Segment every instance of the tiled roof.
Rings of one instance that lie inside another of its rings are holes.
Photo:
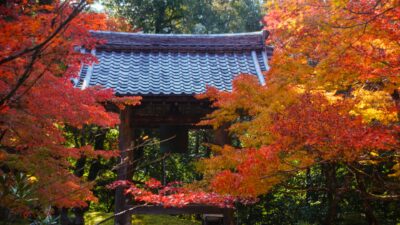
[[[268,59],[271,55],[271,49],[264,45],[266,36],[265,32],[234,34],[206,35],[178,35],[146,34],[127,33],[95,31],[92,36],[107,40],[105,44],[97,46],[93,52],[100,62],[92,66],[84,65],[81,70],[80,77],[77,86],[83,88],[94,85],[101,85],[108,88],[113,88],[118,95],[188,95],[205,92],[206,85],[214,86],[221,90],[232,90],[232,79],[237,75],[243,73],[252,74],[258,77],[261,84],[265,84],[261,71],[268,70]]]

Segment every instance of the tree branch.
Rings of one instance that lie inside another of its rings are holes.
[[[25,49],[19,52],[4,58],[0,60],[0,65],[9,62],[26,54],[32,52],[39,50],[45,46],[64,29],[66,25],[76,17],[86,6],[86,0],[81,0],[79,4],[78,4],[67,18],[67,19],[63,21],[53,33],[43,41],[40,43],[32,47],[28,48]]]
[[[11,61],[28,53],[33,52],[30,62],[27,66],[24,72],[17,82],[16,86],[4,97],[0,101],[0,107],[2,107],[8,99],[9,100],[13,96],[29,77],[33,68],[34,64],[41,52],[47,45],[49,43],[60,33],[68,27],[68,25],[87,5],[85,0],[82,0],[74,9],[65,20],[61,22],[57,29],[48,37],[42,42],[33,47],[25,49],[21,52],[12,55],[0,60],[0,65]]]
[[[116,213],[109,217],[95,224],[98,225],[99,225],[104,223],[114,218],[114,217],[122,215],[131,211],[138,208],[145,207],[149,207],[149,205],[146,204],[142,205],[134,206],[130,208],[120,212]]]

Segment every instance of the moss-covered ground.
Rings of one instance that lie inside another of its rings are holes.
[[[132,224],[135,225],[199,225],[202,223],[199,221],[192,220],[186,219],[182,219],[178,217],[174,216],[166,215],[135,215],[133,216],[132,217]],[[85,214],[85,225],[94,225],[99,222],[112,215],[111,213],[97,212],[89,212]],[[113,220],[110,220],[103,224],[106,225],[113,225]]]

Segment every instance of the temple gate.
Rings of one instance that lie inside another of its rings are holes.
[[[231,91],[233,78],[239,74],[251,74],[257,77],[261,85],[266,85],[262,71],[268,70],[268,60],[273,50],[265,45],[266,31],[250,33],[202,35],[172,34],[147,34],[93,31],[92,35],[100,39],[106,40],[106,44],[98,45],[92,52],[99,60],[99,64],[89,65],[84,65],[81,70],[77,86],[83,89],[89,86],[99,85],[114,89],[117,96],[143,96],[141,106],[127,107],[120,112],[120,141],[121,159],[133,162],[135,158],[134,151],[128,151],[135,147],[135,140],[137,129],[144,128],[153,128],[160,129],[161,138],[175,137],[176,139],[161,146],[164,151],[175,151],[184,152],[187,147],[187,129],[202,128],[196,125],[204,116],[212,111],[209,102],[197,100],[194,96],[205,91],[207,85],[216,87],[220,90]],[[164,208],[160,206],[155,206],[130,210],[131,206],[121,189],[117,189],[115,203],[115,214],[128,209],[128,212],[116,217],[115,224],[124,225],[130,224],[130,214],[195,214],[214,215],[214,219],[221,215],[222,220],[209,221],[203,224],[218,224],[233,225],[233,210],[203,205],[190,205],[183,208]],[[130,163],[125,164],[118,169],[118,179],[125,180],[131,179],[134,172]],[[228,143],[228,136],[225,130],[216,130],[214,143],[221,145]]]

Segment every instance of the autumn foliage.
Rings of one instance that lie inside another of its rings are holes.
[[[278,1],[267,2],[268,14],[263,18],[270,35],[267,43],[274,47],[274,56],[270,62],[271,70],[264,73],[267,86],[260,86],[254,75],[240,75],[234,80],[232,92],[223,92],[211,87],[200,98],[209,98],[216,109],[203,123],[215,127],[226,127],[238,145],[213,146],[213,156],[197,164],[212,192],[195,190],[173,183],[163,186],[159,181],[152,179],[142,185],[124,181],[117,181],[109,188],[126,187],[125,192],[138,202],[169,207],[181,207],[191,204],[204,204],[231,208],[236,201],[248,203],[255,197],[269,192],[277,185],[305,170],[317,165],[332,169],[336,164],[346,168],[354,181],[350,188],[357,188],[364,201],[371,199],[399,200],[399,179],[400,175],[398,118],[400,106],[399,80],[400,68],[400,6],[397,0],[327,1],[312,0]],[[94,40],[88,30],[129,30],[129,25],[121,20],[90,12],[86,1],[0,1],[0,210],[7,208],[14,213],[27,216],[44,207],[66,208],[86,206],[88,201],[97,201],[91,190],[93,184],[71,173],[71,165],[79,158],[109,158],[117,155],[115,151],[98,151],[89,145],[72,148],[67,146],[63,128],[69,126],[79,129],[88,125],[111,127],[119,123],[118,114],[106,111],[105,104],[113,104],[122,109],[127,105],[137,105],[140,98],[114,98],[114,91],[97,87],[90,87],[83,90],[74,87],[72,80],[76,78],[82,64],[96,63],[96,58],[87,51],[82,54],[81,49],[89,50],[104,40]],[[371,176],[363,170],[365,166],[374,167],[375,188],[367,189],[364,184]],[[26,196],[12,190],[28,190]],[[392,185],[375,186],[387,182]]]
[[[400,4],[396,1],[325,1],[304,0],[300,1],[271,1],[267,2],[268,12],[264,19],[267,30],[271,33],[267,42],[274,47],[274,54],[270,62],[271,70],[264,74],[268,85],[260,86],[255,76],[241,75],[233,82],[233,92],[222,92],[210,87],[207,92],[199,97],[211,99],[216,110],[202,123],[220,127],[228,125],[228,132],[241,143],[234,146],[214,147],[214,156],[199,163],[199,168],[205,174],[215,191],[220,193],[244,196],[256,196],[269,192],[272,188],[298,173],[316,165],[345,165],[358,182],[360,177],[371,179],[362,171],[363,165],[377,166],[385,164],[391,171],[379,175],[382,182],[397,182],[399,165],[398,152],[398,130],[397,126],[399,74],[400,64],[398,39],[400,39],[399,26]],[[380,186],[370,193],[363,186],[363,197],[374,199],[398,199],[398,187],[389,188]],[[394,194],[389,197],[384,195],[388,192]]]
[[[254,129],[261,129],[269,140],[269,144],[256,147],[257,143],[245,142],[249,145],[242,149],[236,149],[232,147],[216,148],[216,156],[205,160],[201,166],[202,169],[215,174],[211,184],[218,192],[242,196],[257,196],[264,193],[277,184],[299,171],[307,168],[317,163],[336,162],[352,162],[368,158],[371,152],[378,151],[390,151],[398,144],[396,139],[395,132],[387,127],[380,125],[369,125],[363,122],[361,116],[355,116],[350,114],[353,104],[347,101],[338,101],[331,104],[324,95],[307,93],[298,95],[298,101],[296,101],[280,112],[272,113],[271,118],[274,122],[270,125],[258,123],[257,119],[242,123],[247,123]],[[226,110],[225,105],[219,105],[222,110]],[[240,105],[237,109],[232,111],[239,111]],[[248,136],[243,138],[248,141]],[[255,117],[262,117],[262,114]]]
[[[162,186],[161,182],[153,178],[151,178],[142,185],[134,184],[133,182],[121,180],[114,182],[106,187],[110,189],[114,189],[118,187],[123,187],[125,195],[131,196],[136,204],[137,205],[153,205],[167,207],[175,207],[180,208],[189,205],[203,205],[216,206],[222,208],[233,208],[236,202],[241,202],[245,204],[253,203],[258,199],[254,198],[240,198],[230,195],[222,195],[217,193],[198,190],[186,187],[180,182],[172,182]]]
[[[299,1],[270,1],[268,5],[269,9],[268,15],[264,19],[267,28],[270,32],[270,43],[274,45],[274,57],[272,61],[273,66],[270,74],[281,75],[277,76],[270,75],[271,79],[289,80],[294,82],[312,85],[316,88],[320,86],[333,89],[346,87],[357,84],[357,86],[367,85],[377,88],[386,88],[389,92],[398,87],[398,78],[400,62],[398,56],[400,52],[398,41],[400,37],[399,20],[399,2],[394,0],[385,1],[377,0],[356,1],[336,0],[332,1],[303,0]]]
[[[29,214],[33,208],[37,209],[43,206],[70,207],[85,206],[87,201],[96,200],[89,188],[93,185],[73,175],[70,170],[72,160],[83,156],[90,157],[101,156],[107,158],[117,155],[113,151],[95,151],[90,145],[79,148],[66,148],[62,129],[65,125],[81,128],[86,125],[93,124],[104,127],[110,127],[119,123],[118,114],[105,111],[104,103],[111,100],[114,95],[112,90],[107,90],[100,87],[93,87],[82,90],[75,88],[71,80],[77,76],[82,63],[95,63],[96,59],[93,55],[80,53],[79,48],[92,49],[99,40],[95,40],[90,35],[89,30],[107,29],[108,23],[106,15],[86,12],[88,5],[87,1],[50,1],[46,4],[39,1],[1,1],[0,6],[0,152],[0,174],[4,182],[0,188],[0,206],[10,208],[13,212]],[[27,197],[8,191],[23,181],[16,178],[21,172],[27,178],[26,182],[32,187]],[[136,104],[138,99],[134,99]]]

